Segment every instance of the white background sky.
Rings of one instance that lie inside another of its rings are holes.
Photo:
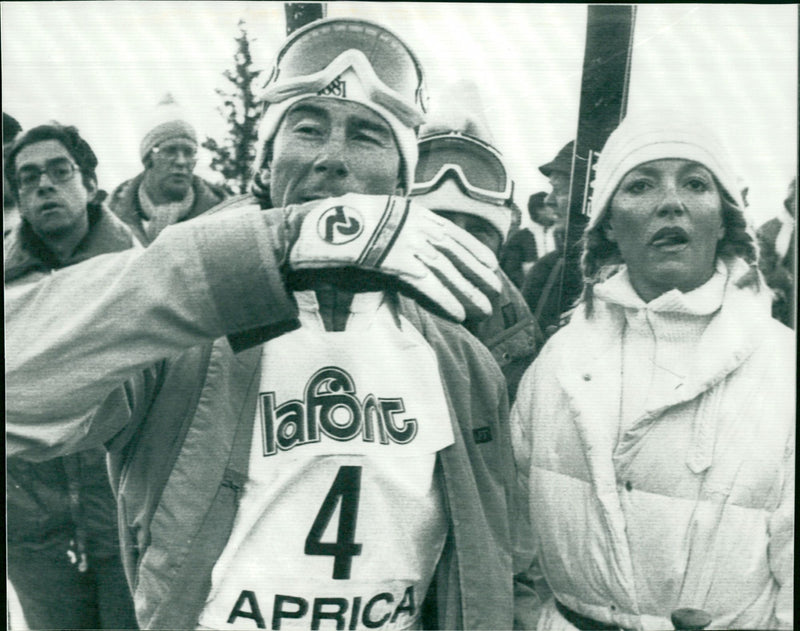
[[[232,67],[238,19],[245,18],[250,34],[255,37],[254,60],[266,73],[285,36],[285,13],[281,2],[2,2],[2,106],[26,128],[54,119],[78,127],[98,154],[100,186],[108,190],[141,170],[137,149],[149,114],[165,92],[171,92],[187,111],[201,136],[223,137],[225,130],[224,118],[215,110],[221,103],[213,88],[227,86],[221,72]],[[693,5],[640,5],[635,30],[629,113],[653,107],[693,108],[701,118],[710,120],[726,139],[750,188],[751,215],[756,224],[774,215],[782,203],[789,180],[797,168],[797,5]],[[547,181],[538,171],[576,132],[586,20],[586,5],[328,2],[328,16],[350,15],[375,20],[395,31],[417,52],[426,71],[432,108],[438,107],[452,82],[467,80],[477,84],[484,116],[496,144],[506,156],[517,185],[516,201],[524,207],[529,194],[547,188]],[[197,173],[215,180],[208,156],[202,154]]]

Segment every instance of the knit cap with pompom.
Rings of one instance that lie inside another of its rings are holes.
[[[197,135],[195,129],[188,121],[185,113],[171,94],[167,93],[157,105],[155,109],[151,114],[145,129],[147,130],[140,144],[140,157],[143,162],[152,149],[165,141],[177,138],[184,138],[197,144]]]

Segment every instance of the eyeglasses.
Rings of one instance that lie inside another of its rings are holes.
[[[79,167],[67,158],[62,157],[53,159],[46,161],[44,169],[35,165],[28,165],[24,166],[18,171],[16,175],[18,186],[21,191],[29,191],[39,186],[42,175],[46,173],[49,179],[53,183],[62,183],[71,179]]]
[[[192,161],[196,159],[197,155],[197,149],[192,146],[186,145],[170,144],[172,145],[157,146],[152,149],[153,154],[160,156],[170,161],[176,161],[181,155],[188,161]]]
[[[514,184],[508,175],[500,153],[492,146],[476,138],[456,132],[449,132],[425,137],[418,142],[419,156],[411,195],[422,195],[436,189],[446,177],[453,176],[466,195],[473,199],[498,205],[506,204],[512,200]]]
[[[306,94],[329,94],[346,98],[346,94],[337,93],[334,84],[343,72],[351,68],[369,92],[368,98],[392,112],[407,126],[416,127],[422,123],[427,106],[427,98],[421,66],[411,50],[395,35],[381,26],[367,21],[351,19],[332,18],[313,22],[294,33],[278,54],[275,65],[265,87],[263,98],[268,103],[278,103],[294,96]]]

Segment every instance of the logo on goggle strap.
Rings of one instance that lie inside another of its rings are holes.
[[[339,77],[333,81],[318,93],[321,96],[331,96],[343,98],[347,98],[346,89],[346,81]]]
[[[347,243],[357,238],[361,233],[363,229],[363,220],[358,212],[353,208],[345,206],[336,206],[328,209],[322,213],[318,222],[318,234],[325,241],[335,245],[339,245]]]

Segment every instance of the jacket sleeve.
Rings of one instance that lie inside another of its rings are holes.
[[[285,290],[280,272],[285,252],[282,210],[263,211],[253,208],[216,214],[169,227],[149,248],[102,255],[52,273],[35,282],[7,287],[5,300],[6,342],[7,446],[9,453],[33,452],[32,460],[105,442],[126,425],[138,407],[148,405],[141,398],[147,384],[146,374],[160,360],[176,356],[187,349],[251,327],[272,327],[277,331],[288,331],[296,320],[296,307]]]
[[[771,628],[786,629],[794,629],[794,595],[793,591],[794,575],[794,524],[795,502],[795,432],[793,431],[788,442],[784,462],[784,477],[780,503],[777,509],[771,516],[768,523],[769,533],[768,557],[771,571],[780,587],[775,606],[775,625]]]
[[[551,592],[538,565],[535,534],[530,516],[529,476],[532,448],[532,417],[534,389],[537,371],[544,357],[540,356],[527,370],[521,381],[510,417],[512,444],[516,469],[515,510],[511,525],[514,556],[514,629],[536,629],[542,606],[549,597]]]

